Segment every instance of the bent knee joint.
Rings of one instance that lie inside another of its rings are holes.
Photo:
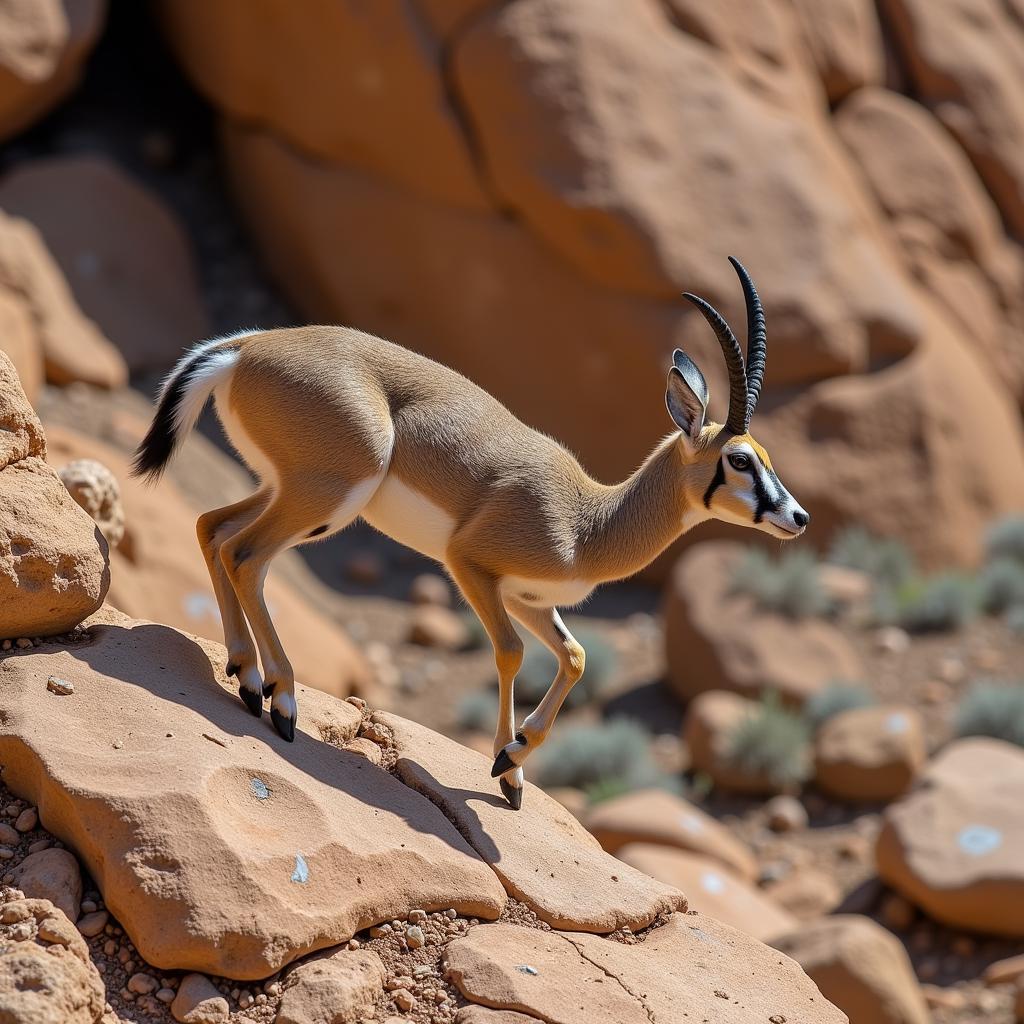
[[[583,675],[585,669],[586,657],[585,651],[579,644],[567,645],[567,656],[565,666],[565,672],[570,681],[574,683]]]

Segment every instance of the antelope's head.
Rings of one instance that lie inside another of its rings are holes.
[[[729,257],[742,285],[746,302],[748,337],[746,364],[738,341],[724,318],[708,302],[688,292],[683,296],[698,307],[714,331],[724,354],[730,381],[729,411],[725,425],[707,421],[708,386],[698,366],[680,350],[676,349],[668,378],[666,401],[670,415],[681,431],[679,445],[686,472],[686,489],[691,507],[700,507],[704,516],[758,529],[778,538],[790,539],[803,533],[811,518],[779,480],[766,450],[749,434],[749,422],[757,404],[763,379],[766,356],[766,327],[762,306],[751,278],[739,261]]]

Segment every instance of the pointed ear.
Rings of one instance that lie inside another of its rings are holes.
[[[696,440],[704,424],[709,391],[701,370],[678,348],[673,355],[673,366],[669,371],[666,394],[666,405],[675,424],[691,441]]]

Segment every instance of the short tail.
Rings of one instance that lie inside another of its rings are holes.
[[[230,338],[204,342],[195,347],[182,358],[162,384],[155,415],[147,433],[135,452],[131,475],[140,476],[151,482],[157,480],[163,472],[183,437],[192,429],[213,391],[231,377],[240,351],[241,335]]]

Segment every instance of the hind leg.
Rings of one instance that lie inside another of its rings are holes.
[[[354,520],[379,485],[380,478],[349,486],[339,480],[314,489],[308,480],[290,484],[285,480],[258,518],[226,540],[220,547],[220,559],[256,642],[263,670],[263,694],[272,695],[271,716],[275,727],[281,736],[290,741],[294,739],[297,708],[294,693],[294,673],[266,606],[263,590],[266,573],[274,556],[288,547],[336,532]]]
[[[244,499],[231,505],[204,513],[197,521],[197,536],[208,569],[220,612],[228,655],[227,674],[239,678],[239,695],[251,712],[258,717],[262,715],[263,692],[256,651],[242,610],[220,557],[220,547],[232,536],[255,520],[263,511],[271,499],[272,491],[265,487]]]

